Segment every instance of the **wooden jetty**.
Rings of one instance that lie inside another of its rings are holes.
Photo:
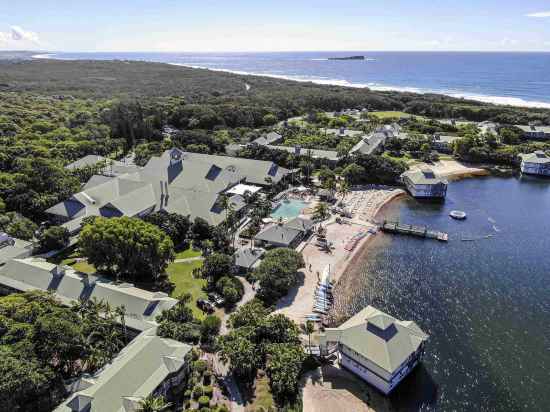
[[[406,224],[398,222],[393,222],[385,221],[380,228],[383,231],[389,233],[401,234],[425,238],[431,239],[435,239],[441,241],[448,241],[448,234],[446,233],[433,230],[430,229],[425,226],[421,226]]]

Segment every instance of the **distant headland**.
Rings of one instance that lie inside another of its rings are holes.
[[[356,56],[338,57],[329,57],[328,60],[365,60],[365,56],[361,55],[360,56]]]

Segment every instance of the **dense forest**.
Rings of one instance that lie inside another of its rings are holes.
[[[190,151],[222,154],[227,143],[246,143],[280,121],[293,116],[351,108],[367,108],[371,110],[399,110],[414,114],[444,118],[461,118],[471,120],[493,120],[508,124],[535,122],[550,123],[550,110],[505,107],[435,95],[423,95],[301,83],[271,78],[239,75],[157,63],[121,61],[69,61],[14,59],[2,59],[0,53],[0,225],[2,230],[26,234],[32,233],[32,222],[38,223],[45,218],[42,211],[72,194],[90,175],[86,173],[74,173],[64,169],[65,165],[87,154],[98,154],[118,159],[132,149],[136,155],[136,163],[143,164],[152,156],[171,146],[177,146]],[[403,169],[389,160],[367,158],[357,161],[364,166],[373,166],[364,173],[367,180],[389,182]],[[240,154],[247,157],[276,160],[283,166],[298,166],[308,170],[319,165],[309,165],[306,159],[295,159],[287,153],[264,150],[248,150]],[[334,144],[325,137],[312,135],[309,146],[329,148]],[[379,178],[372,171],[380,166],[390,171]],[[468,156],[480,153],[479,149],[467,150]],[[350,149],[352,140],[339,150]],[[167,134],[164,128],[169,125],[174,130]],[[347,159],[342,168],[355,159]]]

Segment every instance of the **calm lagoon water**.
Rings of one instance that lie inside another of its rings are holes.
[[[352,280],[355,290],[361,291],[347,304],[352,315],[367,304],[371,304],[399,318],[416,321],[430,336],[423,365],[412,374],[393,395],[390,401],[396,410],[459,411],[550,411],[550,180],[486,177],[450,183],[446,202],[442,204],[419,202],[409,198],[392,204],[385,212],[387,218],[399,219],[406,223],[423,224],[450,233],[450,241],[446,244],[435,241],[381,234],[377,236],[363,259],[359,277]],[[454,221],[447,214],[454,209],[465,210],[468,214],[467,221]],[[475,241],[462,241],[463,237],[480,239]]]

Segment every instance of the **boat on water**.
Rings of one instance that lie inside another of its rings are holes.
[[[462,220],[466,219],[467,216],[465,212],[457,210],[454,210],[449,213],[449,215],[450,217],[457,220]]]

